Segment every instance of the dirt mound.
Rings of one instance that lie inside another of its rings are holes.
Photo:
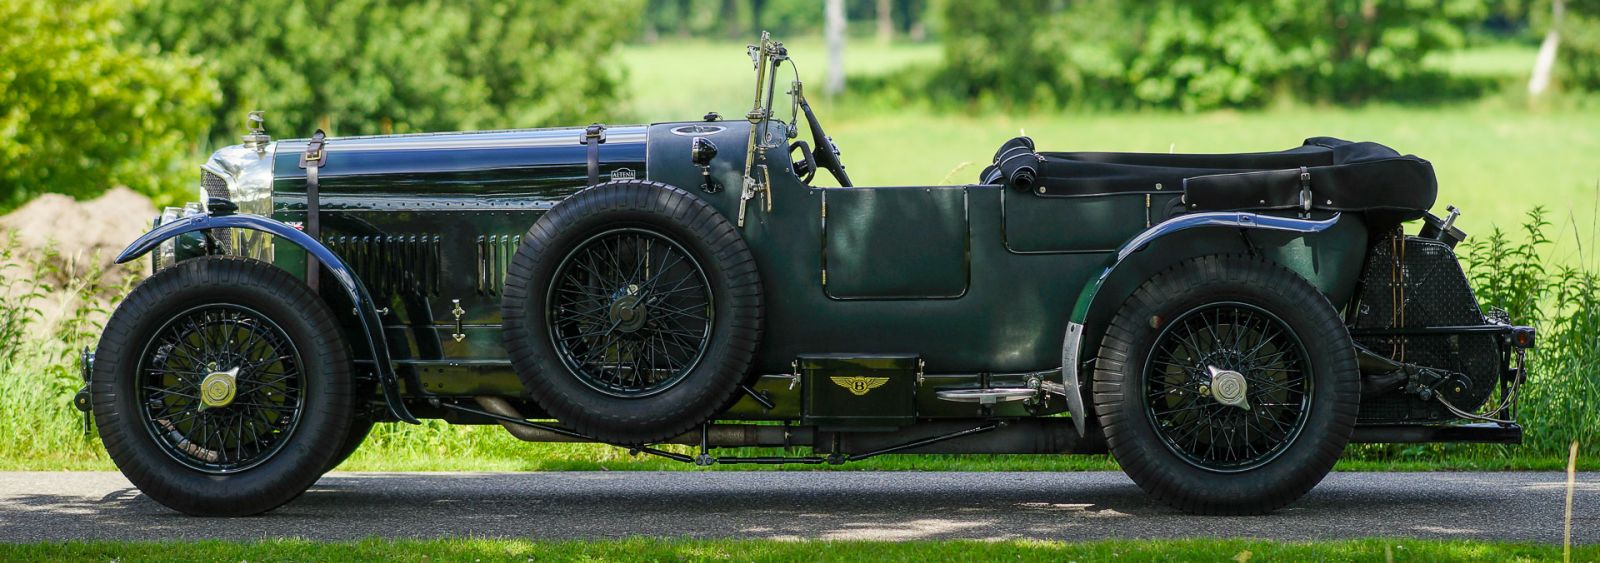
[[[0,244],[14,249],[9,265],[0,271],[0,298],[12,299],[36,290],[46,295],[32,303],[42,312],[46,326],[82,306],[76,295],[84,286],[103,297],[111,297],[128,278],[149,271],[144,259],[127,265],[113,266],[112,261],[125,246],[147,230],[157,210],[148,198],[124,187],[116,187],[96,199],[79,202],[61,194],[44,194],[0,219]],[[97,270],[101,274],[93,279],[85,278]]]
[[[116,253],[148,229],[156,210],[148,198],[124,187],[116,187],[96,199],[80,202],[59,194],[45,194],[0,219],[0,231],[15,231],[21,249],[25,254],[44,253],[51,247],[66,261],[87,265],[84,261],[98,259],[101,265],[109,266]]]

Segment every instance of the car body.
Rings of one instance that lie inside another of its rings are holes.
[[[1289,151],[1240,155],[1158,155],[1037,152],[1025,137],[1006,144],[977,184],[854,188],[796,81],[789,87],[796,111],[787,122],[772,115],[775,76],[788,51],[765,38],[750,50],[758,65],[756,103],[747,117],[652,124],[271,141],[258,129],[202,166],[201,204],[167,211],[118,261],[154,253],[152,284],[178,286],[217,263],[296,280],[325,304],[332,332],[320,349],[348,349],[348,370],[318,375],[307,357],[279,367],[305,389],[263,384],[295,399],[253,399],[294,415],[259,415],[278,437],[257,438],[242,401],[248,367],[176,359],[185,339],[181,321],[151,329],[120,309],[87,370],[86,396],[104,433],[118,425],[165,454],[112,454],[141,488],[162,485],[161,466],[233,480],[271,471],[306,473],[243,504],[222,494],[190,501],[157,499],[190,513],[237,514],[266,511],[293,497],[270,492],[304,487],[354,449],[374,422],[442,418],[458,424],[499,424],[527,441],[598,441],[694,463],[836,463],[888,453],[1098,453],[1110,449],[1142,486],[1178,507],[1199,512],[1260,512],[1282,506],[1316,484],[1346,442],[1519,441],[1513,401],[1532,331],[1480,310],[1450,250],[1465,234],[1426,212],[1435,198],[1431,166],[1376,145],[1316,137]],[[331,451],[280,469],[268,450],[309,438],[316,378],[334,377],[354,399],[315,449]],[[183,322],[225,324],[302,353],[294,328],[264,307],[227,309]],[[188,366],[160,385],[218,391],[217,399],[148,394],[124,380],[151,382],[153,361]],[[1186,472],[1236,499],[1188,494],[1152,476],[1175,466]],[[714,455],[717,447],[809,447],[813,454],[752,458]],[[1171,373],[1172,389],[1124,396],[1125,385],[1166,386],[1156,358],[1194,362]],[[780,155],[804,119],[814,138],[795,163]],[[1173,426],[1246,435],[1187,446]],[[1154,403],[1239,419],[1229,425],[1160,413]],[[181,314],[135,290],[141,317]],[[225,420],[211,450],[209,430],[174,413]],[[260,448],[250,464],[226,464],[229,448]],[[833,172],[843,188],[810,184],[818,168]],[[1213,288],[1183,303],[1160,302],[1189,288]],[[159,409],[135,422],[118,419],[118,409]],[[657,448],[662,442],[699,446],[696,456]],[[1493,399],[1500,404],[1477,424],[1461,424]],[[1270,491],[1246,494],[1252,480],[1275,483]],[[1417,236],[1399,230],[1416,218],[1425,226]],[[143,356],[124,351],[143,338]]]

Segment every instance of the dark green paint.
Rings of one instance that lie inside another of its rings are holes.
[[[768,152],[773,187],[770,213],[761,197],[751,201],[743,234],[761,270],[765,293],[765,332],[752,369],[752,387],[776,404],[772,410],[745,396],[725,413],[725,418],[794,420],[802,415],[802,387],[791,382],[796,358],[885,355],[926,361],[924,382],[895,395],[914,398],[913,413],[889,410],[895,419],[1050,415],[1066,409],[1055,396],[1042,405],[1004,404],[987,413],[977,406],[936,400],[937,389],[1024,385],[1028,376],[1059,369],[1064,328],[1073,316],[1089,322],[1088,347],[1098,340],[1097,322],[1138,284],[1174,261],[1203,254],[1251,251],[1237,231],[1189,233],[1153,244],[1116,269],[1090,304],[1079,299],[1108,266],[1121,242],[1165,218],[1176,192],[1067,197],[1009,191],[997,186],[811,188],[794,176],[780,148]],[[451,395],[521,395],[500,340],[500,282],[521,235],[545,212],[584,186],[584,154],[575,129],[538,131],[549,140],[570,137],[570,143],[515,149],[382,150],[383,143],[415,143],[416,137],[363,138],[369,150],[341,153],[342,138],[329,141],[329,162],[322,172],[323,238],[379,293],[388,344],[403,376],[415,375],[427,391]],[[620,169],[697,194],[732,220],[737,216],[748,122],[726,121],[722,131],[705,135],[721,149],[710,170],[723,189],[709,194],[689,158],[690,136],[672,134],[675,123],[622,131],[632,141],[601,144],[602,180]],[[1255,250],[1306,276],[1339,307],[1348,301],[1365,246],[1365,227],[1355,218],[1314,237],[1271,232],[1248,235]],[[275,218],[302,222],[306,205],[296,142],[285,142],[276,156]],[[304,253],[279,244],[276,259],[287,270],[304,273]],[[514,131],[438,137],[473,142]],[[781,124],[772,124],[772,139],[782,139]],[[463,311],[457,332],[455,299]]]

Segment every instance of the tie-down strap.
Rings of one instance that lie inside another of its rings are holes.
[[[606,141],[606,125],[597,123],[587,127],[580,138],[580,144],[587,145],[587,185],[591,186],[599,184],[599,145]]]
[[[303,231],[313,239],[320,241],[320,211],[319,168],[326,164],[326,133],[318,128],[311,138],[299,161],[299,167],[306,170],[306,214]],[[319,289],[320,265],[317,259],[308,253],[306,260],[306,280],[309,287],[315,292]]]

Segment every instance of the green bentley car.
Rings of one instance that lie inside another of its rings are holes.
[[[217,151],[200,169],[199,202],[167,210],[117,258],[124,263],[149,254],[154,271],[114,311],[95,350],[85,352],[80,408],[90,411],[112,460],[143,493],[174,510],[197,515],[249,515],[288,503],[357,449],[374,425],[437,418],[456,424],[498,425],[527,442],[597,442],[693,464],[837,464],[888,454],[1110,454],[1140,487],[1179,510],[1212,514],[1265,513],[1289,504],[1319,483],[1350,442],[1520,442],[1516,401],[1534,332],[1477,303],[1452,249],[1467,235],[1434,214],[1436,182],[1429,162],[1374,143],[1317,137],[1285,151],[1241,154],[1153,154],[1041,151],[1025,136],[1006,142],[973,184],[857,187],[792,72],[786,47],[766,37],[749,49],[757,75],[748,115],[634,126],[614,126],[271,140],[256,115],[243,143]]]

